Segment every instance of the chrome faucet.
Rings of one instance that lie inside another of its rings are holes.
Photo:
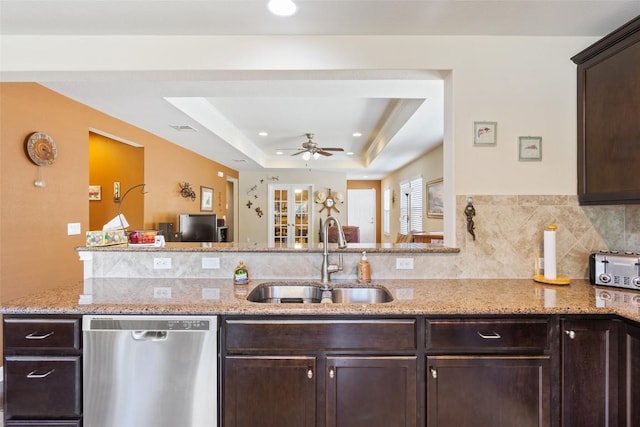
[[[343,269],[342,256],[340,253],[338,264],[330,264],[329,261],[328,236],[328,229],[331,222],[336,224],[338,231],[338,248],[343,249],[347,247],[346,240],[342,226],[337,218],[329,215],[323,225],[322,233],[323,249],[323,258],[321,270],[321,282],[326,285],[323,287],[327,288],[330,281],[330,274]]]

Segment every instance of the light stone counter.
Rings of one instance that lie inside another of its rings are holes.
[[[394,297],[394,302],[379,304],[260,304],[246,301],[246,296],[254,286],[270,280],[256,280],[247,285],[234,286],[229,279],[171,279],[102,278],[89,280],[93,282],[45,292],[4,303],[0,310],[4,314],[214,314],[239,315],[354,315],[359,316],[382,315],[386,316],[413,315],[474,315],[599,314],[614,313],[640,323],[640,291],[631,291],[613,288],[593,287],[585,280],[575,280],[568,286],[550,286],[523,279],[472,280],[464,279],[422,279],[374,281],[373,285],[388,287]],[[78,296],[87,285],[94,289],[93,304],[78,304]],[[171,287],[171,298],[154,298],[154,288]],[[333,285],[350,284],[354,282],[334,281]]]

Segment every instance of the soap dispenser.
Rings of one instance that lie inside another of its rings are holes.
[[[370,264],[366,256],[366,251],[363,251],[361,259],[358,265],[358,283],[371,283],[371,269]]]

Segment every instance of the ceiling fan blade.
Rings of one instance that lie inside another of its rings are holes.
[[[303,150],[301,151],[300,151],[296,153],[291,154],[291,156],[296,156],[301,154],[307,152],[307,150]]]
[[[326,151],[320,150],[319,150],[315,152],[317,152],[317,153],[322,155],[325,156],[331,156],[334,154]]]
[[[341,152],[345,150],[342,148],[323,148],[325,147],[321,148],[321,150],[328,151],[339,151]]]

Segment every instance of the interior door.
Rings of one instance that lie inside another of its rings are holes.
[[[360,227],[360,243],[376,243],[376,193],[375,189],[348,189],[348,225]]]

